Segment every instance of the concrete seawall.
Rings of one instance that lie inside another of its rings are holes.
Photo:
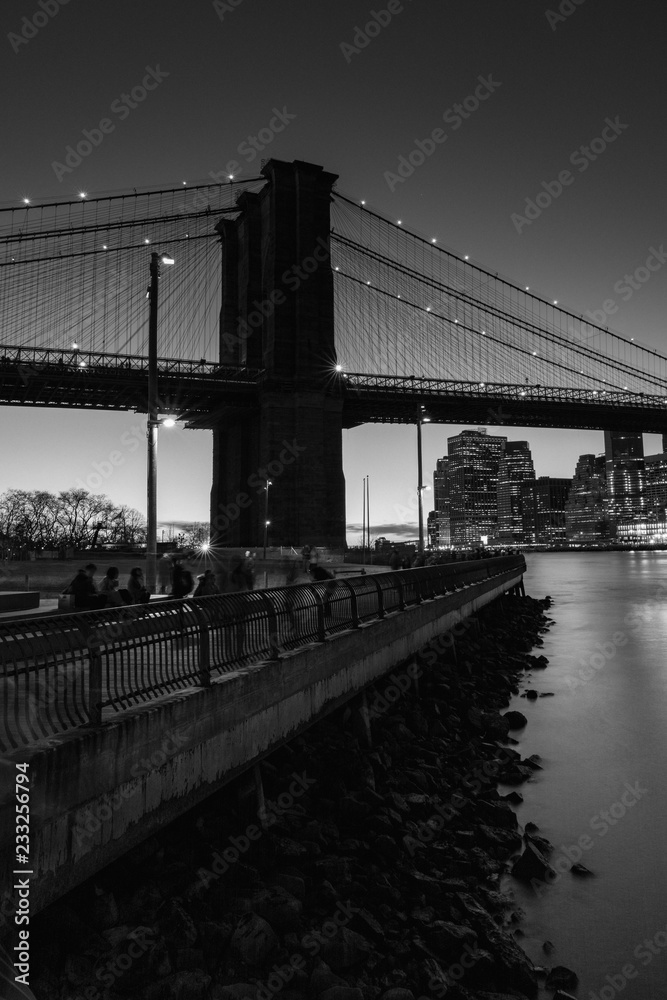
[[[77,730],[8,756],[7,762],[30,761],[32,810],[31,841],[32,878],[30,904],[34,914],[233,779],[316,721],[361,693],[363,689],[415,654],[420,648],[522,581],[521,570],[515,569],[368,624],[283,655],[279,661],[260,662],[215,679],[209,689],[194,688],[127,712],[103,726]],[[14,809],[5,807],[0,810],[0,870],[3,894],[13,885],[14,853]]]

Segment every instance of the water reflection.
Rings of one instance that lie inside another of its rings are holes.
[[[540,895],[510,879],[516,898],[527,914],[523,944],[536,964],[571,966],[580,975],[579,997],[590,997],[591,991],[609,998],[620,991],[625,1000],[664,1000],[667,995],[667,950],[656,943],[664,930],[667,945],[667,854],[667,797],[663,792],[667,767],[667,553],[610,552],[602,553],[549,553],[527,556],[526,591],[534,597],[550,594],[555,601],[550,615],[558,622],[545,637],[544,652],[551,662],[548,670],[535,672],[525,685],[556,696],[532,702],[517,698],[512,703],[530,719],[518,748],[523,755],[541,754],[545,770],[521,788],[525,800],[518,813],[521,824],[532,820],[555,846],[554,859],[574,858],[578,844],[586,844],[580,861],[595,872],[595,879],[580,880],[567,871]],[[611,992],[624,965],[634,966],[637,976],[625,980],[622,989]],[[549,958],[540,947],[545,939],[551,939],[557,948]]]

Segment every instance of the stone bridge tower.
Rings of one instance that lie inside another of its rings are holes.
[[[330,200],[336,176],[311,163],[270,160],[261,172],[268,182],[259,192],[242,192],[237,201],[239,215],[218,223],[222,249],[223,286],[220,322],[220,362],[263,370],[258,400],[252,408],[221,405],[214,424],[213,479],[211,498],[211,538],[220,545],[262,546],[266,518],[270,545],[325,545],[338,548],[345,546],[345,491],[342,464],[342,402],[334,375],[335,364],[333,282],[329,256]],[[267,508],[264,486],[267,477],[271,480]]]

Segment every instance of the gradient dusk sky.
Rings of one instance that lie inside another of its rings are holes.
[[[664,353],[667,268],[657,269],[629,295],[617,289],[666,239],[664,166],[664,8],[658,3],[631,4],[596,0],[396,0],[323,2],[319,0],[113,1],[4,0],[1,10],[4,134],[0,197],[3,206],[19,205],[25,196],[37,203],[127,190],[203,183],[235,159],[249,178],[257,174],[261,158],[314,161],[340,177],[337,190],[422,233],[580,314],[614,300],[610,327]],[[55,490],[82,484],[145,511],[145,415],[5,407],[1,410],[0,493],[11,487]],[[349,542],[359,540],[363,476],[370,475],[372,534],[416,534],[416,431],[412,426],[370,425],[343,432]],[[211,476],[211,433],[178,429],[160,434],[159,520],[165,524],[208,519]],[[603,433],[495,427],[490,431],[530,442],[537,475],[571,476],[579,454],[603,451]],[[52,168],[88,129],[95,128],[120,96],[141,82],[149,67],[159,68],[161,83],[123,117],[79,166],[65,174]],[[489,96],[454,129],[450,113],[448,139],[409,178],[391,182],[400,160],[443,123],[443,116],[478,88],[480,79],[493,82]],[[511,217],[568,167],[575,179],[533,222],[518,229]],[[459,426],[432,425],[424,428],[424,469],[426,482]],[[602,134],[608,119],[617,124],[615,138],[582,170],[570,156]],[[276,108],[294,116],[260,153],[247,144],[273,118]],[[123,460],[106,479],[96,472],[120,448]],[[356,33],[375,17],[385,24],[364,37]],[[646,436],[646,453],[660,451],[660,438]]]

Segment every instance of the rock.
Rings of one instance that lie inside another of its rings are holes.
[[[521,729],[527,725],[527,718],[521,713],[517,711],[510,711],[505,713],[502,717],[509,725],[509,729],[512,730]]]
[[[547,977],[545,983],[546,988],[554,990],[560,988],[567,989],[576,988],[578,981],[578,976],[571,970],[563,966],[556,966],[552,968]]]
[[[524,800],[523,796],[518,791],[514,791],[509,793],[505,796],[501,797],[501,801],[504,801],[512,804],[517,805],[521,804]]]
[[[318,1000],[365,1000],[364,994],[360,989],[347,986],[338,985],[334,985],[319,995]]]
[[[400,987],[392,987],[381,995],[381,1000],[415,1000],[414,994],[412,990]]]
[[[541,698],[546,697],[550,697],[554,696],[554,692],[542,692],[544,693],[540,693],[539,697]]]
[[[306,885],[304,879],[295,875],[284,873],[278,873],[273,878],[273,882],[277,885],[283,888],[294,897],[302,902],[306,899]]]
[[[214,986],[210,995],[210,1000],[256,1000],[257,991],[258,989],[256,985],[245,983],[238,983],[224,986],[218,985]]]
[[[301,902],[280,886],[275,886],[263,890],[252,899],[252,910],[265,920],[276,930],[294,929],[298,924],[299,918],[303,908]]]
[[[553,996],[552,1000],[576,1000],[576,998],[572,996],[572,994],[566,992],[559,989]]]
[[[321,948],[322,959],[335,971],[349,968],[366,959],[371,949],[369,942],[360,934],[345,927],[341,927],[333,937],[323,942]]]
[[[538,836],[526,836],[526,841],[531,844],[546,858],[550,856],[554,849],[554,847],[548,839]]]
[[[314,969],[310,978],[310,992],[313,997],[319,997],[324,992],[333,986],[338,986],[347,987],[347,982],[343,979],[335,974],[327,964],[320,960],[318,964]]]
[[[487,802],[483,800],[478,800],[476,807],[477,814],[489,825],[496,828],[500,827],[509,830],[513,830],[517,829],[518,824],[515,812],[512,809],[508,802],[500,800],[496,802]]]
[[[525,696],[527,699],[532,701],[537,700],[538,696],[539,696],[537,691],[533,689],[529,689],[529,690],[525,692]]]
[[[175,973],[151,985],[145,993],[145,1000],[206,1000],[209,996],[209,987],[212,979],[201,970],[176,972]]]
[[[254,912],[250,912],[243,915],[238,922],[231,938],[231,947],[234,954],[250,968],[267,966],[279,946],[279,939],[268,922]]]
[[[523,853],[520,858],[516,861],[511,870],[511,874],[517,879],[530,882],[533,878],[543,880],[547,874],[555,878],[556,873],[541,853],[532,843],[528,842]]]
[[[570,870],[572,874],[577,875],[583,877],[593,877],[594,873],[581,863],[576,863],[572,865]]]
[[[542,770],[541,759],[538,754],[534,754],[529,757],[523,760],[522,763],[523,765],[528,766],[535,770]]]
[[[554,949],[553,943],[549,941],[545,941],[542,946],[542,949],[547,955],[552,953]]]
[[[319,879],[333,883],[334,886],[344,884],[350,881],[352,877],[350,863],[350,859],[336,856],[328,856],[320,860],[317,860],[314,864],[314,869]]]
[[[475,945],[477,941],[477,934],[471,927],[443,920],[435,920],[425,928],[426,939],[431,947],[438,953],[462,949],[466,944]]]
[[[157,926],[167,942],[176,946],[181,946],[185,944],[194,944],[198,935],[197,929],[191,917],[185,910],[178,899],[171,899],[157,914]]]
[[[532,777],[534,772],[532,767],[522,764],[520,765],[511,765],[498,776],[498,783],[509,785],[514,785],[522,783]]]
[[[534,822],[528,821],[525,825],[524,829],[527,834],[531,834],[536,832],[540,829]]]

